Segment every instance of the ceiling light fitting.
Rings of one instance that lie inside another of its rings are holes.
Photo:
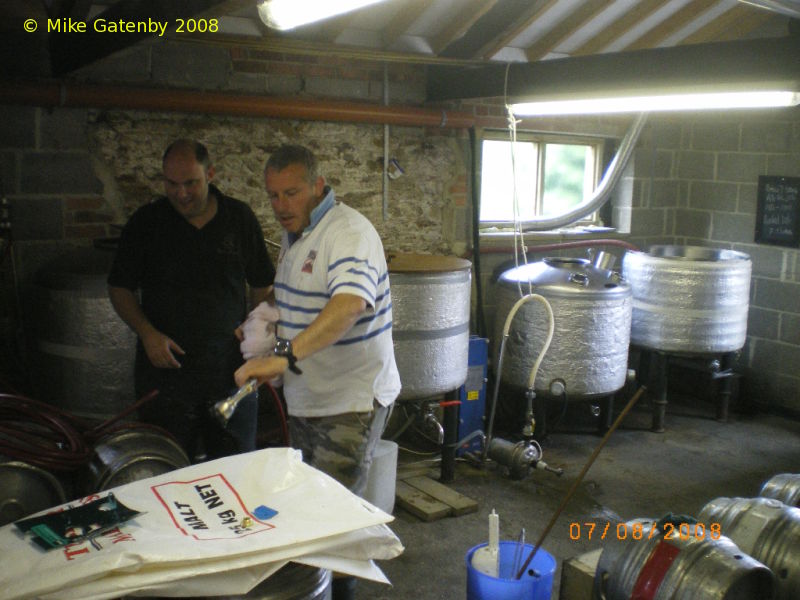
[[[384,0],[260,0],[257,5],[259,17],[268,27],[279,30],[289,30],[307,24],[319,21],[365,7]]]
[[[800,18],[800,2],[797,0],[738,0],[740,2],[782,14],[794,18]]]
[[[430,67],[428,74],[428,101],[436,101],[498,96],[499,90],[517,116],[667,111],[714,110],[794,106],[800,102],[800,35],[742,41],[684,45],[672,47],[555,59],[527,63],[491,64],[475,67]]]
[[[708,110],[733,110],[737,109],[786,107],[800,104],[800,92],[787,90],[766,90],[762,91],[695,92],[683,93],[677,92],[654,93],[600,97],[588,94],[584,97],[554,100],[533,100],[512,104],[512,110],[516,116],[534,116],[646,112]]]

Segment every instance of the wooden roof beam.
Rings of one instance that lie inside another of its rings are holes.
[[[572,56],[588,55],[600,52],[651,15],[665,4],[665,0],[644,0],[624,13],[618,19],[598,33],[572,52]]]
[[[557,0],[541,0],[533,5],[527,15],[517,20],[515,25],[494,38],[485,44],[476,55],[476,58],[488,60],[508,45],[542,16],[548,10],[556,4]]]
[[[484,15],[496,4],[498,0],[468,0],[461,9],[459,16],[451,20],[449,24],[430,41],[431,46],[434,54],[438,54],[454,42],[459,39]]]
[[[717,4],[719,0],[693,0],[671,16],[663,21],[657,26],[645,33],[625,48],[626,51],[654,48],[661,42],[677,31],[684,27]]]

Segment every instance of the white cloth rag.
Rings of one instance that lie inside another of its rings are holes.
[[[246,360],[257,357],[267,356],[271,354],[276,342],[276,324],[279,318],[279,312],[277,308],[264,301],[254,308],[249,314],[242,326],[243,339],[240,345],[240,351]]]
[[[278,308],[263,301],[252,310],[245,321],[241,326],[243,338],[240,344],[240,350],[245,360],[258,357],[265,357],[272,354],[276,343],[276,327],[279,316]],[[282,386],[282,376],[278,376],[268,382],[274,387]]]

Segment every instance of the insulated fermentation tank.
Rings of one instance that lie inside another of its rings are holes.
[[[578,258],[546,258],[540,261],[512,268],[499,277],[496,290],[497,308],[493,342],[495,355],[499,349],[505,319],[516,301],[529,291],[541,295],[550,303],[554,315],[555,327],[551,344],[540,365],[534,384],[536,394],[563,396],[570,400],[577,400],[608,396],[623,387],[626,380],[631,317],[631,289],[628,283],[613,271],[593,266],[589,260]],[[519,309],[511,324],[503,362],[502,382],[513,386],[527,387],[532,366],[543,346],[548,330],[548,320],[545,307],[538,302],[528,302]]]

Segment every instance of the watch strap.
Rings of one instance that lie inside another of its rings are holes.
[[[281,356],[286,358],[288,362],[288,369],[294,373],[299,375],[302,374],[302,370],[297,365],[298,360],[293,351],[291,341],[283,339],[278,339],[274,351],[277,356]]]

